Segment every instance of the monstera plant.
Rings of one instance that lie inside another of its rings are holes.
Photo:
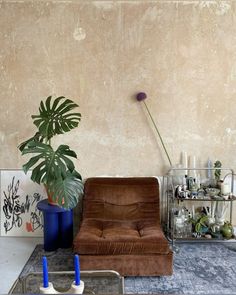
[[[30,138],[19,145],[19,149],[23,155],[29,154],[33,155],[23,167],[24,172],[27,173],[27,171],[32,169],[31,180],[37,183],[45,185],[48,195],[58,206],[68,209],[75,207],[83,193],[83,183],[80,175],[76,170],[73,162],[70,158],[77,158],[76,153],[67,145],[61,145],[55,149],[52,146],[52,138],[57,135],[66,133],[77,127],[81,119],[81,113],[72,111],[79,106],[71,100],[61,96],[54,99],[49,95],[45,102],[41,101],[38,115],[32,115],[33,122],[38,130],[33,137]]]

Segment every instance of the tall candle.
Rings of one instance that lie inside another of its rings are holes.
[[[43,257],[43,287],[46,288],[48,287],[48,270],[47,263],[47,259],[44,255]]]
[[[80,267],[79,260],[79,256],[77,254],[74,256],[74,260],[75,276],[75,284],[76,286],[80,285]]]
[[[189,172],[189,176],[190,176],[196,179],[196,169],[195,171],[196,165],[196,157],[194,156],[190,156],[190,162],[189,160],[190,164],[190,168],[192,168]]]
[[[207,175],[208,179],[212,179],[212,172],[211,167],[212,169],[212,163],[210,159],[208,159],[207,166],[208,170],[207,171]]]
[[[195,156],[191,156],[190,159],[190,164],[191,162],[190,167],[192,168],[196,168],[196,157]]]
[[[186,152],[182,152],[182,156],[181,163],[182,161],[181,165],[182,163],[182,168],[186,168],[187,170],[188,166],[188,160],[187,153]],[[184,170],[184,174],[187,175],[188,173],[188,171],[186,170]]]

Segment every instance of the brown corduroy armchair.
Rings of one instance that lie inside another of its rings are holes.
[[[150,276],[171,275],[173,267],[173,254],[169,247],[169,243],[165,237],[160,224],[160,214],[159,185],[158,180],[154,177],[132,177],[128,178],[114,177],[99,177],[86,179],[84,192],[82,222],[79,231],[74,240],[74,251],[80,255],[80,265],[82,270],[114,270],[125,276]]]

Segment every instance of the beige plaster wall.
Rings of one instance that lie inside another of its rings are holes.
[[[159,128],[173,163],[179,163],[181,151],[185,151],[190,155],[195,155],[199,166],[204,165],[209,157],[214,161],[219,158],[226,167],[236,168],[235,150],[236,146],[236,2],[234,1],[64,1],[21,1],[0,1],[0,127],[0,168],[20,168],[25,161],[17,150],[17,145],[35,131],[30,116],[36,113],[40,100],[50,95],[63,95],[79,103],[82,116],[80,127],[67,135],[56,139],[54,144],[67,143],[78,153],[77,167],[84,177],[99,175],[160,175],[166,172],[168,162],[155,132],[142,103],[138,103],[134,97],[137,92],[144,91],[148,94],[147,104]]]

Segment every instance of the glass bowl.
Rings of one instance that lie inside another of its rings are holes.
[[[220,189],[216,188],[207,188],[205,189],[207,194],[211,197],[217,196],[220,192]]]

